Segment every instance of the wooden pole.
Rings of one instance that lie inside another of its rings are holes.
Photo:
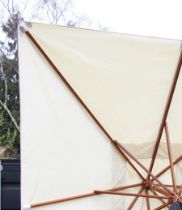
[[[169,187],[173,188],[173,185],[169,184],[163,184],[167,187]],[[181,185],[176,185],[177,188],[181,188]],[[153,185],[159,186],[160,185],[156,183],[156,184]]]
[[[127,209],[127,210],[131,210],[139,198],[139,196],[135,196],[135,197],[132,201],[128,208]],[[142,194],[142,193],[144,190],[143,186],[138,192],[137,194]]]
[[[177,193],[177,190],[175,176],[174,167],[172,157],[172,151],[170,141],[169,133],[169,129],[166,121],[165,126],[165,130],[166,138],[167,146],[169,161],[170,163],[171,175],[173,186],[174,192]]]
[[[151,210],[150,206],[150,202],[149,197],[146,197],[146,200],[147,210]],[[146,195],[148,195],[148,189],[145,189]]]
[[[176,70],[171,87],[166,104],[163,115],[160,126],[156,140],[156,143],[154,148],[150,165],[149,172],[152,172],[152,171],[154,164],[158,149],[162,135],[162,134],[165,124],[168,114],[171,104],[175,90],[177,82],[179,77],[180,71],[182,64],[182,51],[181,49],[178,62]],[[147,179],[151,178],[150,177],[150,173],[149,173]]]
[[[68,201],[80,199],[88,197],[96,196],[97,194],[94,192],[91,193],[83,194],[75,196],[73,196],[65,198],[53,200],[41,202],[39,203],[31,204],[31,208],[33,208],[49,205],[60,203]],[[123,190],[131,188],[137,187],[142,185],[142,183],[139,183],[131,185],[123,186],[116,188],[109,189],[109,191],[114,191]]]
[[[163,174],[168,170],[170,169],[170,165],[169,165],[166,167],[156,175],[154,176],[157,178],[161,176]],[[173,163],[173,165],[177,164],[178,162],[182,160],[182,156],[179,156]],[[153,178],[152,177],[151,181],[155,180]]]
[[[158,196],[158,192],[157,194],[154,190],[150,189],[150,190],[153,194]],[[166,202],[164,202],[161,198],[157,199],[159,200],[164,204],[166,204]]]
[[[145,177],[144,179],[144,177],[135,166],[129,159],[121,149],[120,151],[120,147],[116,144],[115,144],[113,140],[113,145],[123,157],[130,165],[134,170],[140,177],[144,182]]]
[[[169,206],[171,202],[170,200],[168,203],[167,201],[167,203],[160,206],[154,209],[155,210],[160,210],[165,208]]]
[[[160,193],[161,194],[166,195],[167,197],[168,193],[169,192],[165,192],[167,191],[165,190],[159,185],[153,184],[152,187],[153,190]],[[171,194],[174,195],[174,194],[175,193]]]
[[[170,196],[164,196],[150,195],[143,194],[129,193],[120,192],[106,191],[95,190],[95,193],[98,194],[107,194],[114,195],[129,196],[136,196],[146,198],[157,198],[168,199],[172,197]]]

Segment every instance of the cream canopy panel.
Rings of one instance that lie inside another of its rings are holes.
[[[101,123],[111,135],[113,139],[116,139],[123,144],[130,145],[129,149],[132,151],[137,148],[142,148],[142,144],[148,143],[148,150],[146,154],[151,154],[158,131],[171,85],[178,61],[181,47],[181,41],[125,35],[111,33],[69,28],[57,26],[51,26],[40,24],[33,24],[29,30],[43,49],[82,99],[93,112]],[[181,137],[172,140],[178,142]]]

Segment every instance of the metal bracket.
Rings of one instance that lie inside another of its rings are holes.
[[[21,32],[25,33],[27,31],[29,30],[27,29],[32,27],[32,24],[30,22],[26,22],[22,20],[22,21],[19,22],[19,28]]]

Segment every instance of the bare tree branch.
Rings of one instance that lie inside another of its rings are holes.
[[[11,112],[7,106],[7,104],[3,103],[1,99],[0,101],[0,105],[2,106],[9,116],[17,131],[20,132],[20,129],[18,124],[16,120],[13,116]]]
[[[8,95],[8,91],[7,80],[3,70],[2,62],[1,65],[0,69],[3,77],[4,83],[4,103],[0,98],[0,105],[2,106],[9,116],[11,120],[18,132],[20,132],[20,129],[18,124],[16,120],[12,114],[9,108],[8,107],[7,103]]]

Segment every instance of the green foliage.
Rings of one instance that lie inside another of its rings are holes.
[[[20,136],[19,131],[15,125],[15,124],[19,125],[20,118],[19,103],[19,86],[18,63],[18,59],[17,54],[18,56],[17,45],[17,31],[18,17],[18,13],[11,16],[6,22],[2,24],[2,30],[6,35],[6,42],[0,42],[0,47],[1,51],[0,58],[0,112],[0,146],[3,148],[8,148],[17,153],[19,150],[19,142]]]

